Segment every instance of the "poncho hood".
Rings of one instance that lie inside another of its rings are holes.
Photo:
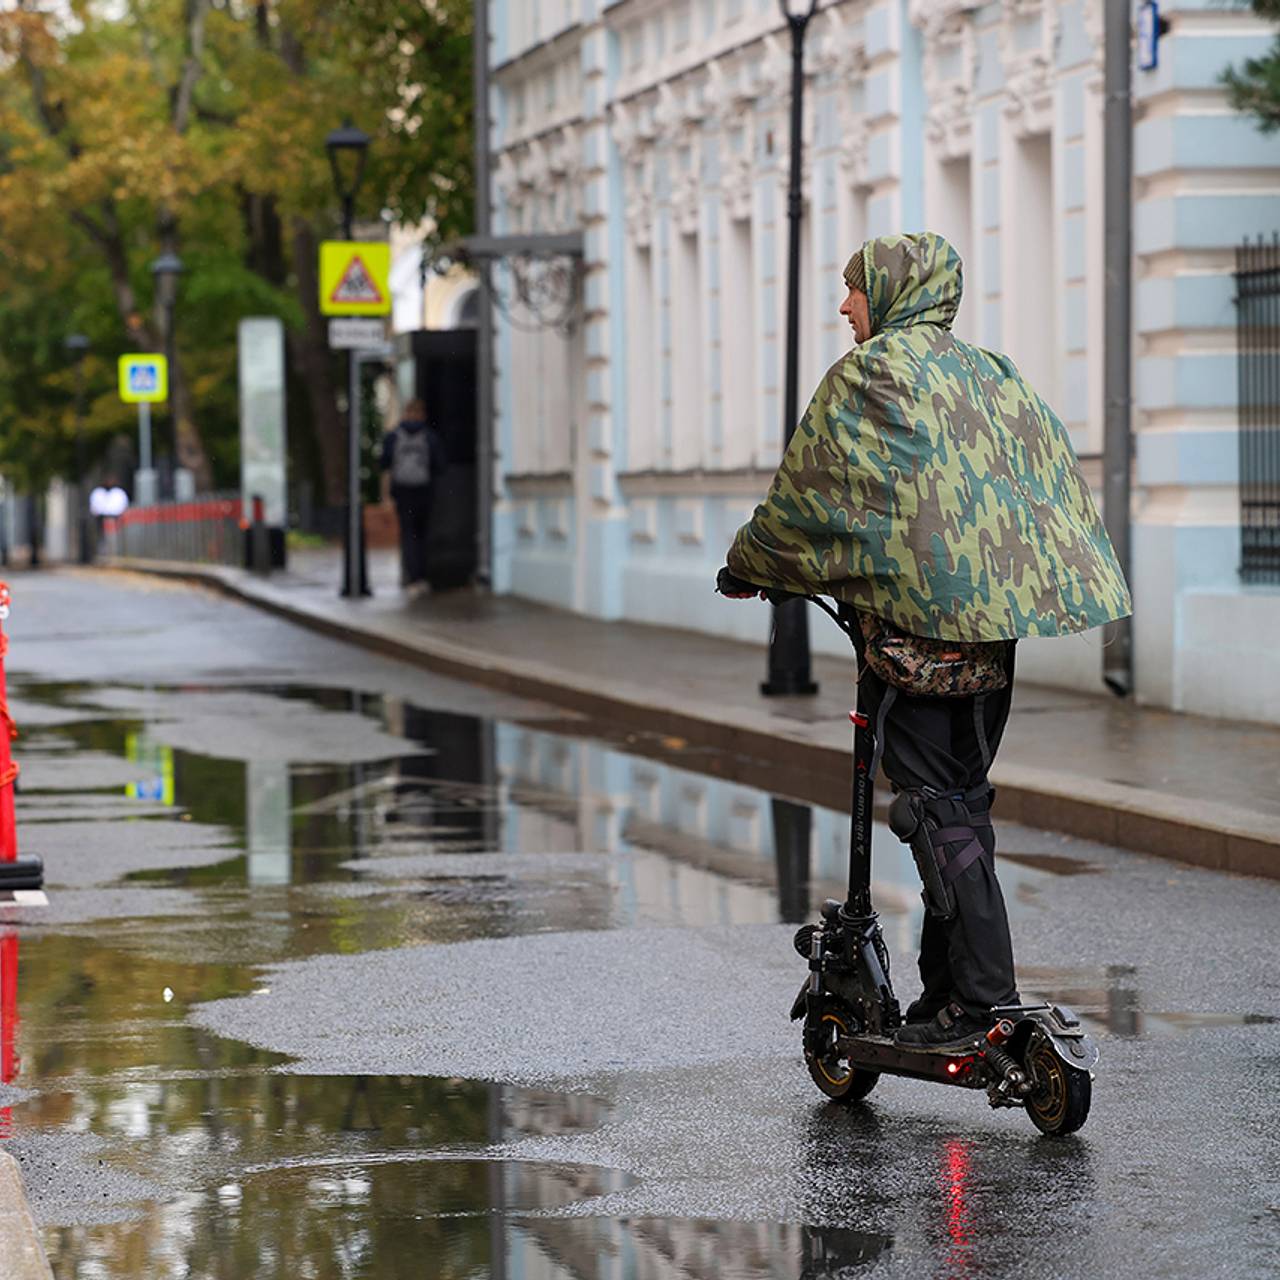
[[[960,341],[949,332],[962,296],[962,266],[956,250],[941,236],[928,233],[878,238],[862,246],[873,336],[833,364],[794,434],[766,499],[735,538],[726,561],[733,574],[759,585],[833,597],[885,619],[908,632],[941,640],[986,641],[1075,633],[1123,618],[1132,611],[1128,588],[1061,421],[1004,356]]]

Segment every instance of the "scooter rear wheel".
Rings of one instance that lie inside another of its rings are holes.
[[[1089,1072],[1067,1065],[1042,1035],[1032,1035],[1025,1056],[1025,1063],[1033,1085],[1033,1090],[1026,1100],[1026,1109],[1035,1126],[1048,1136],[1062,1136],[1078,1130],[1086,1121],[1091,1105],[1091,1078]]]
[[[807,1069],[819,1090],[833,1101],[843,1104],[850,1104],[866,1097],[878,1081],[879,1073],[856,1068],[836,1056],[836,1041],[838,1037],[849,1034],[849,1023],[844,1013],[829,1008],[821,1016],[821,1042],[805,1053]]]

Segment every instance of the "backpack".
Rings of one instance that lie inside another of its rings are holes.
[[[395,434],[392,456],[391,477],[392,485],[397,488],[417,488],[427,486],[431,477],[430,445],[427,428],[412,432],[399,427]]]

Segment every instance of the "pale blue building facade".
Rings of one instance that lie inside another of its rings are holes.
[[[659,623],[763,642],[767,611],[719,600],[711,585],[732,535],[764,493],[781,450],[790,41],[772,0],[490,0],[495,233],[581,232],[584,244],[572,307],[510,305],[496,310],[494,586],[599,618]],[[1102,0],[835,0],[821,6],[808,35],[801,382],[808,389],[847,346],[849,332],[836,312],[847,255],[870,235],[928,226],[952,238],[966,261],[966,296],[956,327],[963,337],[1010,352],[1065,420],[1091,483],[1102,488]],[[1264,49],[1274,33],[1247,11],[1207,0],[1165,0],[1168,27],[1154,70],[1135,70],[1133,528],[1137,697],[1156,706],[1280,722],[1280,589],[1240,582],[1233,251],[1241,239],[1280,229],[1280,145],[1230,110],[1217,79],[1225,66]],[[1036,681],[1100,688],[1099,637],[1025,644],[1021,670]],[[552,298],[567,281],[540,268],[520,271],[523,288]],[[844,638],[815,617],[814,645],[835,651]],[[498,287],[511,297],[516,278],[499,268]]]

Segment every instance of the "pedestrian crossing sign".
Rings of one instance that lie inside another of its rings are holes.
[[[384,242],[327,241],[322,243],[320,257],[320,305],[322,314],[329,316],[379,316],[391,312],[389,281],[390,265],[390,245]]]
[[[118,381],[120,398],[124,403],[131,404],[165,402],[168,397],[168,375],[167,360],[165,356],[151,353],[121,355],[118,364]]]

